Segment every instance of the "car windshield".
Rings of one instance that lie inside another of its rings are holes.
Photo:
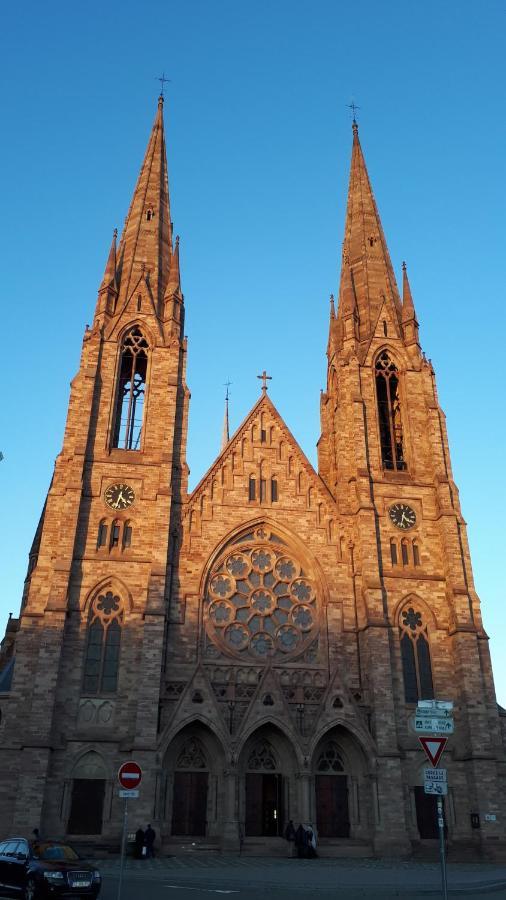
[[[80,858],[71,846],[60,844],[41,842],[33,844],[33,854],[35,858],[46,860],[62,860],[75,861]]]

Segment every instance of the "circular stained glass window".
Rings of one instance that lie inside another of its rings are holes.
[[[208,581],[205,622],[208,635],[223,651],[242,658],[247,656],[259,660],[276,656],[285,657],[301,653],[315,637],[318,621],[315,582],[282,540],[271,534],[264,526],[235,542],[222,556],[213,568]]]

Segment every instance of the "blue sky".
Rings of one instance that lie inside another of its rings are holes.
[[[10,611],[17,615],[28,551],[62,438],[70,380],[77,370],[83,327],[91,320],[113,227],[122,225],[155,113],[159,73],[169,76],[166,107],[172,210],[176,233],[181,234],[181,259],[189,341],[188,381],[192,392],[188,456],[194,485],[219,451],[225,380],[231,379],[231,424],[235,429],[260,394],[256,374],[265,367],[272,376],[270,395],[313,463],[319,430],[319,391],[324,384],[329,292],[336,292],[351,147],[349,101],[358,102],[361,139],[396,272],[406,258],[426,353],[434,362],[441,403],[447,414],[454,470],[469,531],[476,580],[493,655],[498,699],[506,706],[506,657],[501,652],[506,621],[503,593],[504,515],[504,225],[505,191],[504,43],[506,8],[501,2],[372,2],[352,3],[290,0],[150,2],[31,3],[4,7],[0,55],[3,138],[0,147],[3,211],[0,228],[3,261],[2,298],[5,354],[0,476],[2,502],[0,628]]]

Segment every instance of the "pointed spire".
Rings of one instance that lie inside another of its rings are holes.
[[[409,320],[416,319],[416,315],[410,287],[408,277],[406,264],[404,261],[402,265],[403,273],[403,296],[402,319],[403,323]]]
[[[359,138],[357,121],[352,119],[353,141],[343,252],[343,264],[341,273],[340,306],[345,297],[350,301],[348,267],[350,271],[358,317],[360,341],[368,341],[372,335],[382,302],[381,294],[390,299],[396,314],[400,319],[401,307],[400,298],[379,215],[368,174]],[[339,308],[338,317],[342,314]]]
[[[129,300],[144,274],[148,277],[156,308],[160,312],[170,267],[171,255],[171,227],[166,150],[163,117],[163,98],[160,94],[156,114],[147,148],[123,230],[119,250],[120,288],[120,306]]]
[[[165,294],[166,297],[171,296],[175,293],[181,294],[179,257],[179,243],[180,239],[178,234],[176,237],[174,250],[171,259],[169,277]]]
[[[336,316],[335,311],[335,307],[334,296],[332,293],[330,296],[330,316],[332,320],[334,320]]]
[[[117,272],[116,265],[116,255],[117,229],[115,228],[113,232],[113,237],[107,261],[103,279],[99,290],[101,291],[109,288],[117,292],[117,283],[116,276]]]
[[[221,451],[223,451],[227,445],[230,439],[229,424],[229,385],[232,383],[228,381],[226,384],[225,411],[222,432],[221,447]]]

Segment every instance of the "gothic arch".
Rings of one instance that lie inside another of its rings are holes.
[[[65,773],[67,778],[81,777],[98,777],[107,780],[111,777],[111,767],[106,761],[102,752],[95,744],[90,744],[83,747],[74,755],[69,756],[65,761]],[[75,774],[85,762],[87,757],[90,759],[90,763],[96,763],[97,771],[101,774],[90,776]]]
[[[86,594],[81,610],[83,614],[83,618],[87,618],[92,604],[98,594],[110,590],[120,595],[123,602],[125,612],[131,612],[133,609],[133,599],[130,591],[122,580],[116,576],[109,576],[102,579]]]
[[[248,744],[257,732],[264,730],[275,729],[290,746],[298,765],[302,768],[304,761],[304,755],[300,746],[296,732],[289,726],[285,720],[270,713],[251,722],[248,727],[244,730],[236,747],[236,757],[239,762],[243,756]]]
[[[384,342],[374,353],[371,360],[371,366],[374,370],[378,360],[383,353],[387,353],[391,360],[398,370],[399,374],[404,374],[406,363],[404,356],[397,347],[393,348],[388,342]]]
[[[313,763],[319,747],[327,740],[331,739],[333,735],[338,734],[340,743],[344,741],[344,757],[356,760],[362,757],[363,763],[369,773],[374,772],[376,767],[376,749],[372,737],[364,730],[357,728],[355,724],[339,716],[334,718],[332,722],[324,724],[314,735],[309,746],[309,757]]]
[[[427,621],[432,631],[439,628],[439,626],[434,612],[430,605],[418,594],[414,592],[410,592],[402,597],[395,605],[393,609],[391,618],[392,624],[396,627],[400,626],[401,615],[404,608],[410,604],[415,605],[422,609]]]
[[[170,746],[182,732],[192,727],[208,729],[213,735],[216,740],[220,750],[224,757],[226,756],[227,737],[225,733],[220,731],[220,729],[214,720],[200,713],[196,714],[192,712],[180,719],[177,718],[177,712],[174,720],[166,726],[159,739],[158,751],[160,759],[165,760]]]
[[[153,333],[145,321],[138,318],[134,318],[127,323],[121,326],[117,333],[117,344],[121,347],[125,338],[129,332],[135,328],[137,328],[141,331],[149,346],[149,352],[152,352],[156,344],[156,343]]]

